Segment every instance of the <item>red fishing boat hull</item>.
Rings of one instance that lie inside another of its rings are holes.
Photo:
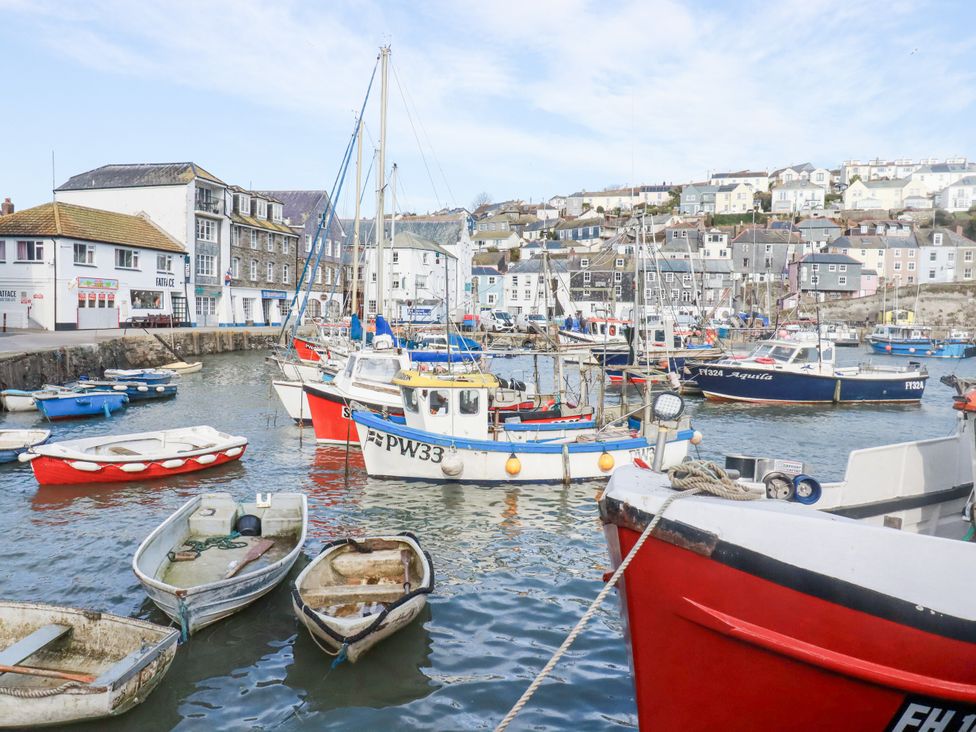
[[[739,551],[733,559],[701,537],[689,536],[665,521],[630,564],[618,588],[631,656],[640,726],[647,730],[709,730],[767,732],[787,730],[976,732],[976,642],[960,629],[935,632],[918,627],[909,610],[903,622],[871,613],[872,598],[849,586],[824,589],[832,580],[817,574],[797,582],[772,563]],[[605,531],[615,567],[630,552],[640,533],[623,522],[606,524]],[[860,598],[850,606],[818,596],[844,597],[847,590]],[[876,600],[890,608],[891,597]]]
[[[301,338],[295,337],[293,339],[293,345],[297,354],[300,359],[308,361],[320,361],[320,356],[314,349],[314,344]]]
[[[90,464],[99,465],[97,469],[85,470],[72,467],[71,463],[77,461],[42,455],[33,458],[30,463],[36,479],[40,485],[71,485],[76,484],[142,481],[156,479],[213,468],[240,459],[246,450],[245,446],[184,458],[174,456],[173,460],[184,460],[180,466],[165,467],[162,461],[140,462],[146,468],[135,473],[123,470],[121,466],[132,463],[114,462],[101,462],[97,460],[83,461]],[[214,457],[214,461],[208,461],[210,456]],[[204,462],[200,462],[197,458],[204,458]]]
[[[358,446],[358,434],[355,424],[351,418],[352,410],[347,401],[337,395],[305,385],[304,389],[307,399],[316,442],[323,444],[344,444],[351,443]],[[357,398],[356,404],[371,411],[382,412],[385,408],[391,414],[402,414],[402,410],[393,410],[380,404],[363,402]]]

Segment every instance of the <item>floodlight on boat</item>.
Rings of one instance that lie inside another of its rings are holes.
[[[662,392],[655,397],[652,402],[652,411],[655,418],[661,421],[671,421],[675,420],[683,413],[685,405],[683,399],[679,394],[672,392]]]

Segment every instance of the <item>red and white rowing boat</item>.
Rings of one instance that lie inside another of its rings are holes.
[[[775,730],[877,730],[967,732],[976,729],[976,586],[968,580],[970,568],[976,571],[976,545],[959,539],[972,524],[961,516],[940,526],[952,539],[900,530],[896,520],[877,526],[776,500],[735,501],[707,496],[687,496],[670,503],[654,532],[637,553],[618,586],[632,660],[640,725],[642,729],[771,732]],[[618,565],[673,491],[666,475],[625,465],[616,472],[599,504],[613,564]]]
[[[145,480],[198,471],[240,459],[247,447],[247,438],[222,433],[208,425],[123,435],[109,435],[50,443],[33,447],[18,457],[21,462],[29,462],[40,485],[57,485]]]

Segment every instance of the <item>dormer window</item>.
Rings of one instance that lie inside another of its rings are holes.
[[[267,201],[260,199],[255,199],[256,205],[255,210],[255,214],[258,218],[267,219]]]
[[[251,214],[250,205],[250,198],[247,194],[236,194],[236,205],[238,213],[249,216]]]
[[[943,235],[940,231],[940,233],[933,233],[933,245],[938,246],[942,245],[943,241]]]

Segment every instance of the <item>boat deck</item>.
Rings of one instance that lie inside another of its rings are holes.
[[[178,588],[189,588],[222,580],[230,567],[231,562],[242,560],[253,545],[266,539],[274,540],[274,544],[268,551],[239,571],[236,577],[270,566],[284,557],[295,548],[299,536],[290,534],[281,536],[267,537],[257,537],[243,536],[233,540],[238,543],[245,542],[246,546],[238,548],[222,549],[215,547],[203,551],[197,559],[185,561],[165,562],[159,574],[160,581]],[[187,539],[203,542],[209,537],[201,535],[192,535]],[[174,552],[187,551],[187,547],[180,545],[172,548]]]

